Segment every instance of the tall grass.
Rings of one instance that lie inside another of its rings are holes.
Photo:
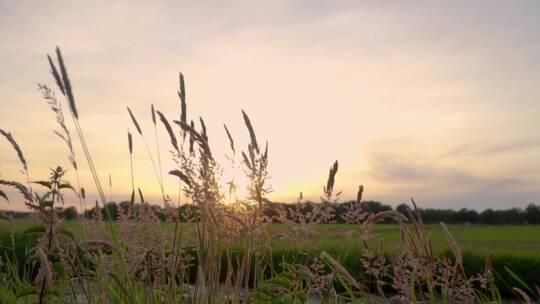
[[[335,192],[338,169],[337,160],[331,167],[319,203],[304,202],[302,193],[294,208],[286,208],[267,200],[269,151],[268,143],[260,146],[253,123],[245,111],[241,111],[243,121],[249,133],[249,144],[238,154],[231,131],[224,126],[232,153],[230,160],[241,165],[249,181],[247,198],[233,200],[234,180],[229,183],[228,196],[220,183],[221,165],[215,160],[204,120],[200,117],[198,125],[188,118],[184,75],[179,73],[180,118],[171,125],[165,114],[150,106],[156,146],[155,156],[151,151],[138,120],[129,107],[128,113],[152,163],[161,192],[167,221],[173,223],[174,230],[162,229],[162,223],[136,183],[132,157],[134,146],[132,135],[128,130],[128,140],[132,193],[129,206],[119,209],[118,219],[112,219],[110,212],[103,220],[98,201],[91,220],[80,219],[84,228],[80,238],[62,229],[56,207],[64,202],[64,191],[74,191],[82,208],[86,209],[84,188],[80,185],[74,145],[59,102],[53,90],[43,84],[38,87],[54,113],[61,130],[56,133],[68,149],[68,157],[77,174],[76,188],[64,179],[65,170],[57,166],[46,180],[32,182],[44,187],[44,191],[34,191],[23,151],[10,133],[0,130],[18,156],[27,178],[27,186],[15,180],[0,180],[0,185],[14,188],[21,192],[26,204],[40,218],[42,225],[28,229],[25,235],[34,235],[38,242],[26,244],[24,256],[15,252],[21,238],[12,230],[10,244],[3,244],[8,249],[0,259],[0,303],[229,303],[304,303],[314,300],[324,303],[405,302],[423,303],[454,302],[465,303],[502,301],[494,282],[493,261],[488,259],[483,273],[471,276],[466,273],[460,248],[446,226],[442,226],[452,250],[451,257],[436,256],[415,203],[406,216],[393,210],[372,214],[363,211],[363,186],[359,186],[356,203],[349,205],[340,219],[355,226],[344,237],[360,236],[362,252],[358,259],[359,269],[347,268],[346,258],[316,248],[276,255],[273,249],[274,240],[268,233],[267,224],[276,222],[285,223],[288,229],[280,236],[295,243],[308,242],[315,233],[315,224],[336,222],[337,218],[332,206],[339,202],[341,192]],[[76,133],[102,205],[107,203],[95,164],[81,126],[74,94],[61,51],[56,48],[57,64],[48,56],[52,76],[70,111]],[[179,193],[176,207],[166,198],[159,143],[157,117],[170,139],[171,155],[176,165],[168,169],[169,175],[179,180],[179,191],[195,208],[183,208]],[[401,232],[401,251],[390,256],[386,254],[382,242],[374,248],[368,244],[373,237],[372,226],[389,217],[399,224]],[[538,295],[531,286],[515,287],[516,296],[527,302]],[[195,232],[186,231],[185,221],[193,223]],[[135,187],[139,191],[140,203],[135,203]],[[1,196],[8,199],[4,191]]]

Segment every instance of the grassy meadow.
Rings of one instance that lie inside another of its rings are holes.
[[[462,250],[468,252],[483,256],[491,254],[512,256],[540,258],[540,225],[449,225],[450,230]],[[309,250],[316,249],[345,254],[357,252],[362,246],[358,237],[352,237],[352,242],[344,235],[349,231],[355,231],[358,227],[353,224],[317,224],[314,230],[314,234],[309,239],[299,242],[293,242],[279,237],[286,228],[284,224],[269,224],[268,231],[272,236],[274,250],[293,250],[298,249]],[[396,224],[378,224],[373,227],[374,237],[369,243],[375,246],[381,239],[384,243],[385,251],[394,252],[400,249],[401,241],[401,233],[400,226]],[[431,224],[424,227],[425,231],[431,238],[435,251],[440,253],[450,249],[446,238],[440,225]],[[23,232],[27,229],[40,224],[40,221],[36,219],[27,218],[14,220],[14,227],[17,232]],[[62,226],[76,235],[81,233],[81,226],[79,220],[63,221]],[[0,235],[8,234],[10,230],[9,222],[0,221]],[[194,224],[182,224],[189,234],[195,233]],[[175,229],[171,223],[162,223],[163,228],[169,230]]]
[[[513,297],[512,284],[520,284],[520,280],[525,280],[533,286],[540,284],[540,280],[535,276],[540,269],[540,226],[536,225],[449,225],[448,227],[463,253],[463,266],[466,272],[472,275],[483,272],[486,260],[491,256],[494,264],[495,280],[499,286],[499,292],[505,297]],[[275,261],[275,267],[280,267],[280,261],[293,263],[307,254],[317,255],[318,252],[326,252],[332,255],[356,277],[362,277],[361,267],[363,243],[358,235],[347,236],[348,233],[359,231],[360,226],[353,224],[314,224],[309,237],[301,240],[289,240],[282,237],[288,229],[287,225],[273,223],[267,225],[266,230],[271,241],[272,254]],[[369,247],[377,252],[379,244],[383,242],[385,255],[389,257],[400,252],[403,248],[401,239],[402,229],[399,224],[378,224],[372,226],[372,236],[368,241]],[[431,240],[435,254],[440,257],[452,257],[451,247],[441,225],[430,224],[423,226],[423,232]],[[23,234],[42,224],[39,219],[24,218],[11,221],[0,221],[0,239],[8,240],[12,228],[18,234]],[[184,242],[196,247],[197,228],[195,223],[181,223],[178,228],[183,232]],[[77,238],[83,234],[81,220],[64,220],[59,228],[68,230]],[[174,224],[162,221],[161,226],[166,233],[172,233],[175,228]],[[111,222],[117,230],[119,222]]]

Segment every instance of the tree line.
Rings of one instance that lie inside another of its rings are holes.
[[[530,204],[525,209],[515,208],[501,210],[487,209],[480,212],[470,209],[465,208],[458,210],[448,209],[418,208],[424,223],[437,223],[442,222],[450,224],[475,224],[498,225],[511,224],[511,225],[534,224],[540,224],[540,205]],[[411,206],[404,204],[397,205],[394,209],[392,206],[376,201],[365,201],[361,203],[363,211],[369,213],[377,213],[382,211],[395,210],[407,216]],[[130,201],[124,201],[119,203],[113,202],[109,202],[103,207],[99,208],[100,216],[104,219],[111,217],[114,221],[118,218],[120,210],[126,213],[130,206]],[[330,204],[334,211],[334,222],[339,223],[344,222],[341,216],[351,204],[355,204],[354,200],[342,203]],[[81,216],[75,207],[57,208],[59,217],[70,220],[76,219]],[[184,205],[179,208],[179,214],[196,214],[196,205]],[[166,216],[162,207],[158,205],[150,205],[157,217],[164,221]],[[10,211],[3,212],[15,218],[22,218],[28,216],[30,213]],[[84,211],[82,215],[86,218],[95,218],[96,214],[96,208]],[[279,203],[283,208],[287,209],[294,208],[295,204],[285,203]],[[272,211],[266,210],[267,215],[273,215]],[[305,202],[307,205],[316,203]],[[186,217],[180,216],[181,221]],[[387,220],[386,223],[391,223],[391,220]],[[307,212],[310,209],[303,209]]]

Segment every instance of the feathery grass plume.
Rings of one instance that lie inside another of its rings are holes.
[[[78,113],[75,102],[72,90],[72,88],[68,75],[64,62],[61,52],[59,48],[60,47],[56,47],[56,51],[58,63],[59,64],[63,87],[65,91],[65,95],[69,103],[70,109],[76,119],[78,119]]]
[[[526,292],[525,292],[521,289],[517,287],[513,287],[512,289],[519,294],[522,299],[523,300],[525,304],[532,304],[534,303],[531,299],[527,294]]]
[[[129,131],[128,129],[128,143],[129,153],[132,154],[133,154],[133,144],[132,135]]]
[[[343,277],[350,285],[354,287],[358,289],[362,288],[360,286],[354,278],[343,266],[324,251],[323,250],[320,254],[320,258],[327,261],[335,270],[335,271]]]
[[[203,137],[206,142],[208,142],[208,139],[206,127],[205,123],[202,117],[199,117],[201,125],[201,133],[200,133],[202,137]]]
[[[140,188],[138,188],[139,197],[140,197],[141,204],[145,204],[145,200],[144,199],[143,194]]]
[[[78,164],[76,158],[74,149],[71,134],[66,124],[63,110],[61,104],[57,99],[54,91],[47,86],[42,84],[38,84],[38,89],[42,94],[43,97],[46,101],[55,115],[57,124],[60,126],[60,131],[53,130],[54,134],[60,138],[64,142],[68,149],[68,159],[72,166],[75,171],[76,182],[77,184],[77,189],[80,189],[81,184],[80,181],[80,177],[78,169]],[[83,203],[80,192],[74,190],[78,198],[79,202],[79,206],[82,211],[83,209]]]
[[[185,123],[187,122],[187,112],[185,87],[184,78],[183,74],[180,71],[179,76],[179,87],[178,96],[180,97],[181,103],[181,115],[180,120]]]
[[[442,227],[447,240],[456,260],[457,264],[461,265],[463,260],[460,248],[453,236],[446,225],[446,224],[442,223],[440,223]]]
[[[80,126],[78,119],[78,114],[69,78],[68,79],[67,71],[59,47],[57,47],[56,50],[58,62],[60,68],[61,80],[57,69],[52,61],[50,56],[48,56],[49,62],[51,66],[51,72],[56,82],[66,99],[70,108],[70,112],[79,138],[86,158],[93,178],[97,189],[103,204],[106,203],[105,195],[94,164],[85,139],[84,134]]]
[[[161,121],[170,137],[171,144],[175,149],[178,153],[179,149],[177,139],[173,131],[171,126],[163,113],[161,113],[158,109],[157,113],[160,118]]]
[[[248,116],[244,110],[242,110],[242,112],[243,118],[250,135],[251,143],[250,145],[259,153],[259,145],[258,145],[254,129],[253,128],[252,124]]]
[[[329,174],[326,186],[323,186],[323,191],[325,195],[325,199],[328,201],[331,200],[335,181],[335,177],[338,170],[338,161],[336,160],[332,166],[329,171]]]
[[[130,162],[130,172],[131,176],[132,192],[132,198],[131,200],[132,204],[130,205],[133,205],[133,200],[135,188],[134,190],[134,178],[133,159],[133,141],[131,132],[128,129],[127,135],[128,133],[128,142]]]
[[[155,105],[151,104],[151,115],[153,124],[156,125],[156,116],[154,106]]]
[[[375,224],[387,218],[390,218],[394,220],[399,223],[403,223],[409,220],[402,214],[396,211],[392,210],[386,210],[388,211],[384,211],[376,213],[371,214],[366,220],[365,223],[367,225]]]
[[[139,134],[142,135],[142,131],[140,126],[138,122],[132,112],[130,108],[128,106],[127,109],[134,125],[136,128]]]
[[[16,152],[20,162],[22,165],[25,172],[29,171],[28,170],[27,163],[22,151],[19,145],[14,138],[10,132],[7,132],[2,129],[0,129],[0,134],[4,136],[6,139],[11,145]]]
[[[229,140],[230,147],[233,153],[233,155],[235,154],[235,150],[234,141],[225,123],[224,126],[227,136]]]
[[[62,133],[58,131],[54,130],[54,133],[65,143],[68,148],[69,154],[68,158],[74,169],[78,171],[78,166],[76,160],[71,135],[66,125],[64,116],[61,104],[58,101],[53,91],[47,86],[42,84],[38,84],[38,88],[41,92],[43,97],[47,102],[52,110],[55,114],[57,123],[60,127]],[[77,175],[77,179],[79,179],[78,174]]]
[[[253,171],[253,165],[252,165],[250,160],[244,151],[242,151],[242,157],[245,165],[248,167],[249,171]]]
[[[419,208],[418,208],[416,203],[414,199],[411,197],[410,199],[412,203],[414,208],[415,216],[420,225],[423,225],[423,220],[421,216],[421,212]]]
[[[176,120],[173,122],[177,124],[190,135],[190,152],[194,151],[193,150],[193,145],[192,140],[197,142],[205,154],[210,159],[212,159],[212,154],[210,148],[208,144],[208,137],[202,134],[201,134],[195,130],[193,120],[191,125],[188,125],[180,121]],[[203,131],[205,132],[205,127],[203,127]]]
[[[9,181],[1,179],[0,180],[0,185],[3,185],[11,187],[17,189],[23,196],[28,203],[34,202],[34,198],[32,193],[29,188],[20,183],[16,181]]]
[[[194,152],[194,144],[195,138],[190,133],[189,144],[189,150],[190,154]],[[192,120],[191,119],[190,126],[193,130],[195,126],[194,124],[194,121]]]
[[[364,189],[363,185],[360,185],[358,190],[356,203],[359,204],[361,203],[363,193]]]
[[[52,59],[50,55],[47,55],[47,58],[51,69],[51,73],[53,76],[58,87],[63,95],[65,95],[65,91],[64,86],[61,80],[60,76]]]
[[[484,277],[489,278],[493,276],[493,254],[491,251],[490,253],[486,259],[484,269]]]
[[[131,194],[130,201],[130,205],[132,208],[135,202],[135,192],[133,189]]]
[[[191,186],[191,182],[188,176],[180,171],[178,170],[172,170],[168,173],[171,175],[173,175],[179,177],[180,179],[181,180],[189,186]]]

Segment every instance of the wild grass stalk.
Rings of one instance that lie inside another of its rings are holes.
[[[59,89],[64,96],[69,106],[75,129],[79,138],[86,158],[100,198],[104,206],[107,203],[104,192],[91,155],[82,129],[79,122],[79,117],[70,81],[60,49],[56,48],[57,61],[60,68],[60,74],[55,64],[50,55],[47,56],[50,66],[52,75],[56,82]]]
[[[32,192],[32,189],[30,179],[30,175],[29,175],[27,162],[22,151],[22,150],[19,145],[10,132],[7,132],[2,129],[0,129],[0,135],[2,135],[11,145],[13,149],[16,153],[20,163],[22,166],[22,171],[25,176],[29,191]]]
[[[158,168],[150,150],[150,149],[140,125],[129,107],[127,107],[128,112],[135,127],[138,133],[142,139],[148,156],[150,158],[154,171],[155,176],[158,182],[159,187],[161,192],[163,204],[165,206],[167,201],[166,200],[162,179],[161,180],[159,170]]]
[[[68,159],[75,173],[76,183],[76,189],[73,190],[77,196],[79,203],[79,209],[82,215],[85,211],[87,206],[83,206],[83,199],[81,193],[82,187],[81,187],[79,170],[71,134],[66,124],[63,110],[61,104],[57,99],[54,91],[44,84],[38,84],[38,88],[42,95],[42,96],[46,101],[55,115],[57,123],[60,128],[60,131],[54,130],[54,134],[63,141],[68,149]],[[86,234],[86,229],[84,219],[81,220],[82,225],[83,239]]]

